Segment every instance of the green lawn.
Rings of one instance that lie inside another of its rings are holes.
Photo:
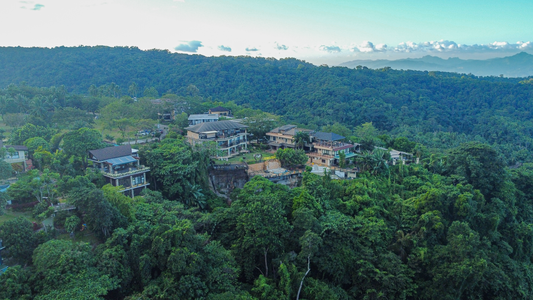
[[[250,153],[246,153],[240,154],[232,158],[227,161],[218,160],[214,160],[215,164],[236,163],[241,162],[241,158],[245,158],[244,159],[248,164],[252,164],[256,163],[256,161],[253,157],[254,154],[262,154],[262,157],[270,157],[275,155],[265,151],[257,149],[252,149]]]
[[[14,219],[21,216],[27,219],[31,222],[35,222],[35,220],[32,216],[32,214],[31,210],[23,211],[14,211],[10,209],[6,210],[5,214],[1,216],[0,217],[0,225],[7,221]]]

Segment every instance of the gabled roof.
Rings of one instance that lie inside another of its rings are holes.
[[[10,148],[14,148],[14,150],[19,151],[28,151],[28,148],[26,146],[20,145],[5,145],[6,150],[7,149]]]
[[[132,150],[131,145],[123,145],[121,146],[114,146],[101,149],[94,150],[90,150],[89,153],[94,156],[94,158],[100,161],[121,157],[132,155]]]
[[[219,115],[215,114],[191,114],[188,118],[188,120],[209,119],[218,119],[219,117]]]
[[[248,126],[232,121],[231,121],[225,120],[227,121],[221,121],[201,123],[196,125],[190,126],[185,128],[186,130],[198,133],[204,132],[215,131],[220,131],[234,129],[247,128]]]
[[[217,112],[230,111],[230,110],[220,106],[210,109],[211,112]]]
[[[285,135],[293,136],[296,135],[297,132],[305,132],[310,133],[314,131],[309,129],[297,128],[297,126],[296,125],[292,125],[288,124],[290,125],[285,125],[275,128],[268,133],[277,133]]]
[[[316,132],[312,135],[317,139],[319,140],[330,141],[335,141],[344,139],[345,137],[334,133]]]

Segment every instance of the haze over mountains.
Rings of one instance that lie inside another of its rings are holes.
[[[479,60],[452,58],[444,59],[433,56],[425,56],[421,58],[411,58],[395,60],[356,60],[343,63],[339,65],[354,68],[358,66],[364,66],[374,69],[388,67],[395,69],[430,71],[439,71],[463,73],[470,73],[480,76],[496,76],[503,75],[507,77],[524,77],[533,76],[533,55],[524,52],[515,55],[501,58],[496,58],[484,60]]]

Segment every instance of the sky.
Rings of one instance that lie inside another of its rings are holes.
[[[363,59],[393,59],[431,55],[445,58],[482,59],[507,56],[521,52],[533,53],[533,19],[529,16],[533,9],[533,1],[513,0],[448,0],[444,1],[412,0],[395,1],[389,0],[332,0],[328,1],[304,0],[109,0],[41,0],[32,1],[0,0],[0,46],[46,47],[87,45],[135,46],[141,49],[165,49],[175,52],[212,56],[229,55],[243,55],[280,58],[294,57],[316,64],[335,65],[347,61]]]

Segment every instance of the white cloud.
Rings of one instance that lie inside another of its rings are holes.
[[[441,40],[439,41],[433,41],[417,43],[411,42],[405,42],[401,43],[395,47],[386,47],[386,51],[389,51],[403,53],[426,52],[441,53],[448,53],[452,52],[459,53],[472,53],[495,52],[509,52],[518,51],[533,50],[533,42],[522,42],[520,41],[514,44],[506,42],[495,42],[487,44],[474,44],[470,45],[466,44],[460,44],[447,40]],[[375,51],[360,51],[361,52],[377,52]]]
[[[372,42],[366,41],[359,45],[351,46],[349,51],[356,52],[361,52],[365,53],[376,52],[383,52],[387,51],[387,45],[385,44],[380,44],[374,45]]]
[[[202,42],[193,40],[193,41],[186,42],[181,44],[174,48],[177,51],[193,53],[196,53],[198,50],[198,48],[203,47]]]
[[[341,52],[341,48],[338,46],[334,45],[330,46],[322,45],[318,48],[320,51],[324,51],[330,53],[336,53]]]

